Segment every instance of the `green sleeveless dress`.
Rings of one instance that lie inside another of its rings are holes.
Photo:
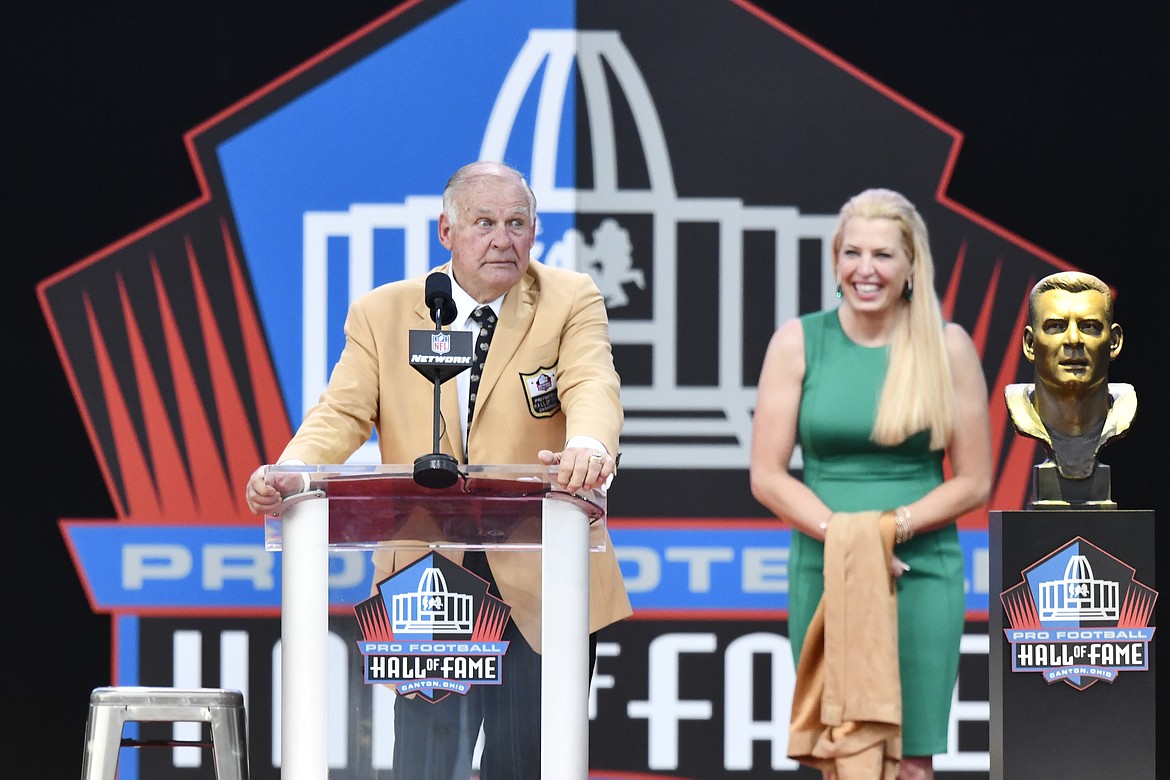
[[[834,511],[886,510],[916,500],[943,481],[942,452],[929,450],[929,435],[922,431],[894,448],[877,445],[869,439],[886,370],[887,347],[867,348],[853,343],[842,330],[836,309],[802,316],[806,362],[797,433],[803,456],[803,481]],[[934,531],[922,533],[896,548],[896,554],[912,568],[897,580],[900,667],[903,701],[903,754],[909,756],[935,755],[947,751],[948,717],[958,669],[959,647],[965,619],[963,556],[956,527],[952,524]],[[793,532],[789,565],[789,636],[796,659],[823,590],[823,543],[802,533]]]

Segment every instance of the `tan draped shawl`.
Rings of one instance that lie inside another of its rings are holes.
[[[797,668],[789,736],[788,756],[843,780],[894,780],[901,758],[901,692],[899,671],[896,591],[890,568],[896,530],[893,515],[873,512],[834,513],[826,531],[823,596],[809,626]]]

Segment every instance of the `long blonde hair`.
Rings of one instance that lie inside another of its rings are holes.
[[[894,446],[918,431],[930,430],[930,449],[944,449],[951,438],[955,428],[955,405],[940,304],[934,288],[934,269],[925,222],[912,203],[899,193],[886,189],[867,189],[852,198],[841,208],[832,244],[834,266],[837,262],[845,223],[852,217],[889,219],[897,225],[911,263],[911,292],[909,301],[902,301],[889,349],[887,373],[881,393],[871,439],[881,445]]]

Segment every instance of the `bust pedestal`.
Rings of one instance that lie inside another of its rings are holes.
[[[1053,510],[1045,511],[993,511],[989,513],[989,673],[991,778],[1156,777],[1155,668],[1154,620],[1155,584],[1155,521],[1151,510]]]
[[[1070,479],[1062,476],[1054,462],[1048,461],[1032,466],[1032,509],[1093,509],[1108,510],[1118,508],[1111,498],[1111,484],[1110,467],[1105,464],[1097,463],[1091,475],[1084,479]]]

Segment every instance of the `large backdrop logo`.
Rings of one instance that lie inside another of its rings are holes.
[[[828,241],[839,204],[862,188],[879,185],[899,189],[918,205],[930,227],[945,315],[971,331],[993,389],[1022,379],[1018,343],[1032,281],[1068,265],[946,198],[947,181],[961,144],[961,134],[744,0],[552,1],[505,0],[411,1],[189,132],[186,138],[203,197],[41,283],[39,296],[118,515],[108,523],[63,524],[95,609],[119,616],[119,681],[142,682],[149,662],[139,643],[138,616],[276,614],[280,563],[265,554],[241,487],[257,464],[274,461],[308,406],[316,400],[343,345],[342,323],[350,300],[379,284],[421,274],[447,259],[435,236],[442,187],[451,171],[474,159],[500,159],[527,173],[539,201],[538,260],[590,273],[605,296],[627,415],[622,474],[654,470],[658,491],[623,495],[622,515],[687,518],[704,511],[685,487],[694,469],[746,469],[756,380],[774,326],[792,316],[834,304]],[[998,475],[992,507],[1022,506],[1035,446],[1014,435],[995,392],[991,404]],[[353,605],[369,595],[363,569],[347,563],[333,577],[332,603]],[[977,513],[959,525],[985,537],[987,516]],[[986,594],[973,586],[969,611],[986,614]],[[678,615],[710,605],[669,602]],[[783,587],[766,594],[784,614]],[[483,19],[510,21],[483,35]]]

